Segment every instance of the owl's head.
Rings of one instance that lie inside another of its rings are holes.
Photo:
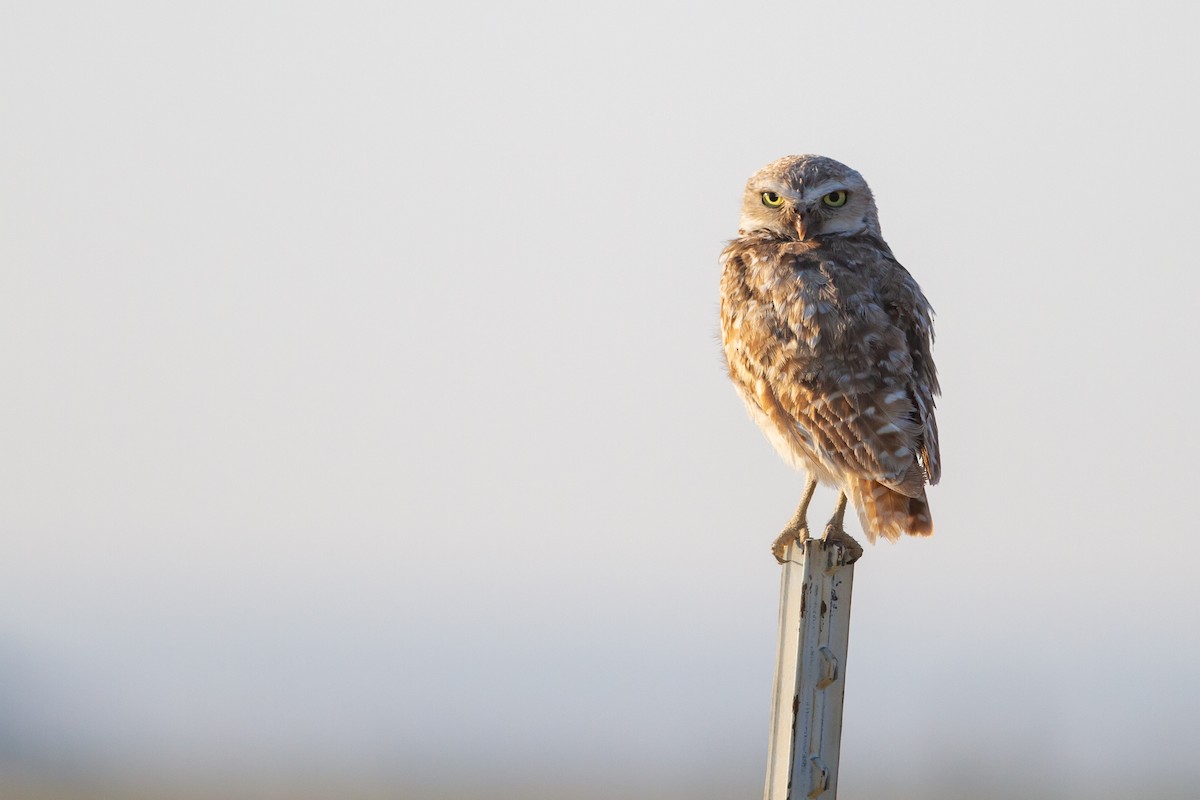
[[[760,169],[747,181],[740,218],[740,234],[767,232],[786,239],[805,241],[821,236],[848,236],[866,232],[880,235],[876,206],[870,189],[858,172],[835,160],[817,155],[797,155],[784,157]]]

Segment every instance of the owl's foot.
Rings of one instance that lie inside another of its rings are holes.
[[[774,541],[771,547],[771,552],[779,564],[784,565],[786,552],[789,546],[794,543],[802,543],[809,538],[809,532],[806,523],[801,522],[799,525],[789,524]]]
[[[826,544],[832,544],[841,548],[843,552],[841,563],[845,565],[854,564],[863,554],[863,548],[844,531],[843,521],[847,503],[847,497],[845,493],[841,492],[833,515],[823,532],[822,539]]]
[[[772,553],[779,564],[785,563],[785,556],[788,546],[795,542],[802,543],[809,538],[809,533],[806,518],[807,509],[817,485],[814,475],[808,474],[800,503],[780,535],[774,541],[771,548]]]
[[[822,535],[822,540],[827,544],[833,544],[843,549],[844,556],[841,560],[844,565],[852,564],[862,557],[864,551],[860,544],[848,534],[840,525],[836,526],[829,524]]]

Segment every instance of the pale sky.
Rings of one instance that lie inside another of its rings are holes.
[[[437,785],[480,774],[614,782],[716,782],[755,796],[765,764],[779,570],[767,551],[803,487],[751,423],[723,372],[717,333],[718,252],[735,233],[744,179],[785,153],[820,152],[859,169],[875,191],[885,237],[935,305],[944,480],[930,491],[936,537],[871,547],[857,568],[841,764],[843,797],[903,798],[911,788],[959,779],[1063,798],[1198,779],[1200,735],[1200,542],[1194,518],[1198,347],[1196,11],[1183,3],[591,4],[224,3],[9,3],[0,14],[0,636],[0,769],[376,773]],[[824,520],[834,496],[821,490],[812,517]]]

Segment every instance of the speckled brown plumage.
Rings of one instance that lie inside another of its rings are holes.
[[[868,539],[931,534],[933,527],[924,485],[939,481],[940,464],[933,398],[940,392],[932,357],[932,309],[913,278],[895,259],[880,233],[874,201],[861,175],[838,162],[818,156],[791,156],[770,164],[751,177],[744,196],[740,235],[722,252],[721,309],[722,338],[730,377],[753,417],[785,459],[820,482],[839,488],[855,506]],[[775,547],[777,557],[788,541],[807,536],[807,495]],[[825,536],[843,536],[840,513],[836,513]]]

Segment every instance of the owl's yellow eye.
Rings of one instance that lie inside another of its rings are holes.
[[[847,202],[848,194],[845,190],[837,190],[823,196],[822,200],[825,205],[830,207],[837,208],[843,206]]]
[[[763,192],[761,196],[763,205],[773,208],[777,208],[783,205],[783,198],[778,194],[774,192]]]

